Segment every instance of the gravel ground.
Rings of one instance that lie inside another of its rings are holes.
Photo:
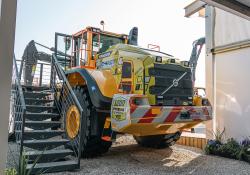
[[[250,164],[240,161],[234,160],[213,156],[204,155],[202,151],[194,148],[177,145],[175,145],[169,148],[161,149],[151,149],[138,146],[131,136],[123,136],[118,138],[109,152],[101,157],[90,159],[81,159],[81,169],[74,172],[67,172],[55,173],[52,175],[72,175],[76,174],[99,175],[107,174],[112,175],[123,174],[164,175],[168,174],[173,175],[186,175],[190,174],[195,175],[202,175],[206,174],[211,175],[250,175]]]

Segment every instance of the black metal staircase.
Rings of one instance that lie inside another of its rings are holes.
[[[15,63],[16,75],[15,80],[13,85],[14,101],[13,107],[14,127],[16,138],[16,142],[20,148],[20,153],[19,158],[21,159],[23,153],[28,159],[27,170],[32,169],[32,173],[42,173],[62,171],[77,169],[80,167],[80,162],[81,152],[80,147],[81,142],[80,132],[74,141],[67,139],[67,135],[65,131],[65,125],[64,123],[66,114],[62,108],[62,106],[66,108],[74,104],[82,115],[82,109],[69,84],[60,65],[58,64],[55,56],[52,57],[51,74],[51,79],[50,86],[46,87],[26,86],[20,83],[21,76],[19,76],[17,69],[16,60],[14,59]],[[19,159],[19,167],[21,163]]]

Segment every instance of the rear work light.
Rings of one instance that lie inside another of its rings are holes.
[[[100,31],[101,30],[97,28],[93,28],[92,31],[96,33],[99,33]]]
[[[181,64],[186,67],[189,67],[190,65],[189,61],[181,61]]]
[[[162,57],[160,56],[156,56],[156,62],[162,63]]]
[[[170,63],[175,63],[175,59],[170,59]]]
[[[164,101],[164,100],[163,96],[157,96],[157,101],[158,105],[163,105]]]

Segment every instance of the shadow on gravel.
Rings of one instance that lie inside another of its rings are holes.
[[[171,147],[161,148],[160,149],[154,148],[150,148],[142,147],[136,144],[132,144],[128,145],[121,145],[113,147],[110,149],[109,153],[105,154],[106,155],[115,155],[120,156],[125,155],[129,153],[131,154],[132,153],[144,152],[146,153],[155,152],[164,150],[164,156],[170,156],[172,152],[172,148]]]
[[[113,158],[115,159],[119,158],[119,159],[123,158],[129,161],[129,162],[133,161],[138,163],[141,164],[148,165],[146,164],[153,165],[157,164],[158,166],[166,163],[169,161],[174,161],[174,160],[170,158],[173,153],[173,149],[170,147],[158,149],[154,148],[148,148],[142,147],[136,144],[133,144],[129,145],[122,145],[114,147],[112,147],[108,153],[102,156]],[[178,163],[178,161],[175,162]]]

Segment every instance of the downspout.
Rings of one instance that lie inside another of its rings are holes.
[[[213,75],[212,73],[213,81],[213,132],[216,133],[217,128],[217,124],[216,109],[216,105],[217,107],[216,103],[217,99],[216,101],[216,65],[215,54],[216,53],[212,52],[213,48],[215,48],[215,33],[216,17],[216,11],[214,7],[212,7],[212,29],[211,27],[212,31],[212,43],[211,47],[212,59],[213,69],[212,71]],[[215,139],[215,134],[214,137]]]
[[[213,52],[212,53],[214,46],[215,48],[215,8],[211,6],[207,5],[206,6],[205,24],[206,34],[206,61],[208,70],[206,70],[206,78],[208,78],[206,81],[206,88],[208,88],[210,93],[210,99],[213,105],[213,110],[212,112],[213,120],[207,124],[207,137],[211,139],[215,138],[213,133],[216,131],[216,83],[216,65],[215,56]]]

